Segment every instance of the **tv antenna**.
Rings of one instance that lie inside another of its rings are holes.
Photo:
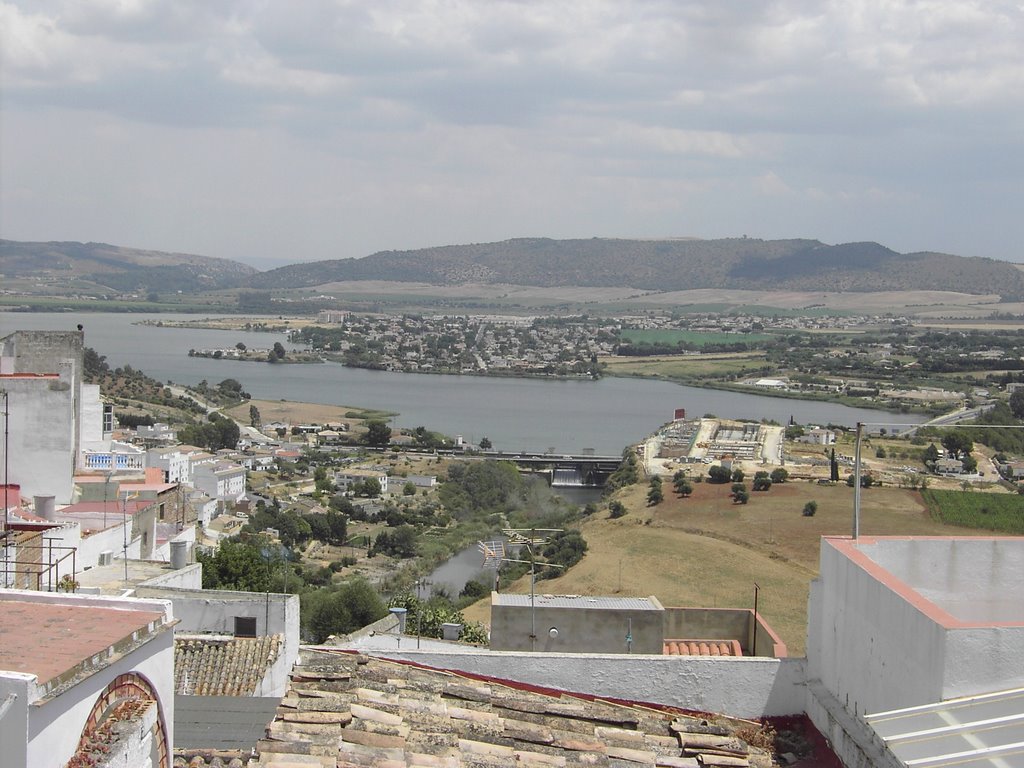
[[[538,528],[522,529],[502,529],[508,544],[519,547],[525,547],[530,556],[528,560],[512,557],[506,550],[506,540],[478,541],[478,547],[483,557],[483,567],[498,569],[502,562],[526,563],[530,565],[531,650],[536,652],[536,638],[535,587],[537,566],[561,569],[565,566],[551,563],[537,562],[534,556],[534,547],[539,547],[548,543],[552,537],[548,534],[560,533],[564,529],[542,529]]]

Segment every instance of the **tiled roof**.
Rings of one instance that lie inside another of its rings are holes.
[[[286,766],[376,766],[430,768],[520,766],[527,768],[640,765],[685,768],[704,766],[772,766],[770,754],[738,738],[733,731],[746,721],[716,721],[643,707],[550,694],[349,653],[304,648],[293,671],[290,687],[257,750],[260,758],[249,767],[274,768]],[[755,733],[759,724],[745,723]]]
[[[180,695],[219,696],[252,696],[270,665],[277,659],[282,643],[282,635],[275,635],[255,638],[235,638],[179,637],[175,639],[175,692]]]
[[[742,650],[737,640],[664,640],[663,655],[715,656],[742,656]]]

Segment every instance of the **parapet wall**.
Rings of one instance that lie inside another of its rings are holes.
[[[529,653],[525,652],[483,652],[479,653],[389,650],[385,651],[363,651],[375,656],[512,681],[527,685],[615,699],[650,703],[696,711],[718,713],[744,718],[801,714],[807,709],[803,659],[675,657],[658,655]]]

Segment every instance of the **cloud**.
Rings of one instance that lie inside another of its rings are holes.
[[[949,221],[967,188],[995,230],[972,251],[1013,256],[1005,243],[1024,231],[1005,196],[1020,178],[1024,146],[1024,9],[1004,0],[746,0],[730,3],[690,0],[425,0],[306,0],[300,3],[186,0],[0,0],[0,116],[6,169],[0,181],[4,236],[92,238],[242,257],[259,248],[268,259],[290,238],[310,249],[287,256],[293,260],[474,239],[531,234],[730,234],[751,232],[766,197],[812,199],[817,218],[779,207],[770,226],[828,240],[857,226],[867,228],[856,239],[889,239],[893,248],[931,239],[922,210]],[[140,163],[167,175],[166,189],[204,191],[184,204],[166,197],[139,171]],[[65,177],[73,187],[89,188],[88,172],[103,175],[88,205],[44,181]],[[870,225],[882,202],[910,214],[903,226],[895,213],[875,230]],[[186,211],[200,216],[202,228],[175,233]],[[126,200],[132,205],[132,223],[113,224]],[[210,184],[210,163],[229,177]],[[102,171],[80,153],[106,159]],[[240,221],[264,233],[239,232]]]

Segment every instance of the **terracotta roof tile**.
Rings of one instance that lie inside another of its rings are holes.
[[[227,638],[181,637],[175,639],[175,693],[185,695],[218,696],[253,696],[269,668],[277,658],[281,648],[282,635],[275,635],[255,638]]]

